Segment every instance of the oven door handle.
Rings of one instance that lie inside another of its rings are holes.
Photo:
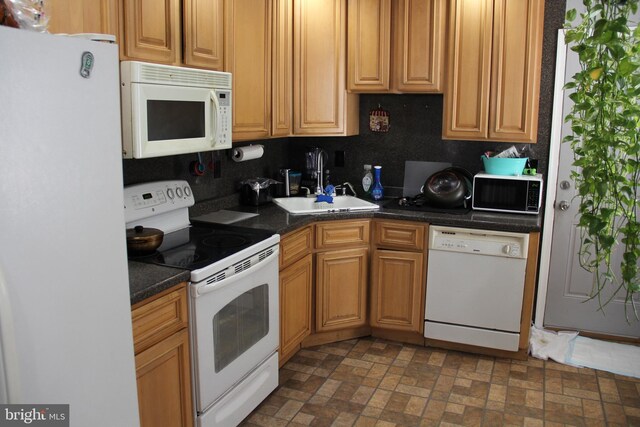
[[[214,282],[210,284],[206,284],[201,286],[197,286],[193,288],[194,297],[198,297],[225,287],[261,270],[272,263],[278,261],[279,249],[277,245],[276,245],[272,254],[262,261],[255,265],[237,274],[231,276],[220,281]]]

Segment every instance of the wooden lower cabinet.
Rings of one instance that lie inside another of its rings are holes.
[[[373,254],[371,288],[371,326],[383,328],[421,333],[423,329],[424,319],[423,307],[424,291],[424,277],[423,273],[424,259],[424,254],[419,252],[407,252],[387,250],[375,250]]]
[[[350,328],[355,328],[367,325],[368,253],[368,248],[356,248],[318,253],[316,257],[317,266],[316,279],[316,332],[324,332]]]
[[[302,342],[311,332],[312,322],[312,287],[313,275],[312,254],[307,254],[306,256],[284,269],[280,273],[280,355],[283,360],[287,359],[289,354],[299,349]]]
[[[193,427],[193,412],[189,339],[188,328],[187,284],[183,283],[150,299],[135,305],[132,309],[132,321],[140,419],[141,427]]]
[[[189,339],[188,331],[184,329],[135,356],[138,390],[138,397],[141,427],[149,426],[184,427],[193,425],[190,372]]]

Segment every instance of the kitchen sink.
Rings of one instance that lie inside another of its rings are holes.
[[[364,211],[371,211],[379,209],[379,205],[351,196],[337,196],[333,198],[333,203],[321,202],[316,202],[316,197],[306,197],[276,198],[272,201],[286,211],[293,214],[313,214],[335,212]]]

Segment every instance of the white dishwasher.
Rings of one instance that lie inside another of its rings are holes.
[[[518,351],[526,265],[529,238],[528,234],[435,226],[431,226],[429,234],[428,269],[426,288],[425,323],[424,336],[428,338],[511,351]]]

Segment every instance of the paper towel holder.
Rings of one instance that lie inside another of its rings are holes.
[[[262,157],[264,153],[264,146],[260,144],[250,145],[242,147],[238,147],[233,149],[231,154],[232,158],[235,162],[241,162],[249,160],[257,159]]]

